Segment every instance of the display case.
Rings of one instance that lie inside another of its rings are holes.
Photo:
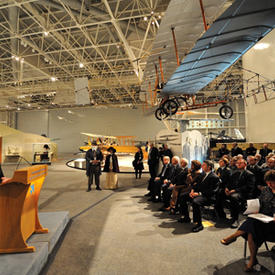
[[[33,155],[33,164],[51,164],[52,156],[53,154],[51,150],[50,143],[34,143],[32,147]]]

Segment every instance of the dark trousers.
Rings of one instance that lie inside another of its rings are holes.
[[[100,184],[100,174],[101,174],[100,170],[100,166],[98,165],[91,165],[90,170],[88,181],[88,189],[90,189],[92,184],[93,184],[93,178],[95,178],[95,184],[98,188]]]
[[[171,196],[172,194],[172,190],[168,188],[170,187],[166,185],[167,186],[162,187],[163,193],[163,197],[164,207],[169,207],[170,205]]]
[[[141,178],[142,172],[142,170],[135,170],[136,180],[138,178],[138,174],[140,179]]]
[[[225,194],[225,189],[220,189],[217,193],[216,197],[215,210],[219,218],[226,218],[226,215],[224,211],[224,203],[226,199],[227,196]]]
[[[232,219],[234,220],[238,220],[239,213],[241,212],[241,206],[243,201],[243,197],[242,197],[241,193],[234,193],[229,196],[226,196],[226,197],[229,201],[230,210]]]
[[[157,195],[159,200],[160,198],[161,200],[161,190],[163,182],[164,181],[158,180],[157,180],[153,182],[153,187],[151,191],[152,193],[152,197],[155,198],[156,198]]]
[[[154,179],[155,179],[156,175],[157,176],[158,164],[151,164],[149,165],[149,169],[150,177]]]
[[[181,214],[182,215],[186,218],[189,218],[188,204],[186,203],[191,202],[192,202],[192,198],[189,196],[189,192],[185,192],[187,193],[182,193],[178,199],[180,207],[179,209]]]
[[[202,195],[200,196],[198,196],[193,199],[192,208],[193,206],[193,222],[195,223],[202,224],[201,211],[201,207],[204,206],[209,205],[210,203],[210,199]]]
[[[209,205],[210,204],[210,200],[206,197],[201,195],[202,196],[198,196],[193,199],[189,196],[189,193],[185,193],[181,195],[179,199],[180,208],[180,212],[185,218],[189,218],[188,204],[186,203],[191,202],[192,202],[193,214],[193,222],[196,223],[200,224],[202,223],[201,212],[201,206]]]

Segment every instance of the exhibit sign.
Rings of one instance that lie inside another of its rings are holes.
[[[187,124],[187,129],[209,129],[224,128],[224,121],[222,120],[214,120],[208,119],[210,120],[190,120],[188,126]]]

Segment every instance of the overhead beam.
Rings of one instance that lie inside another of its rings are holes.
[[[138,66],[138,62],[135,62],[136,58],[136,57],[133,52],[129,45],[127,40],[121,29],[121,28],[118,22],[115,18],[109,5],[107,1],[108,0],[102,0],[108,12],[110,17],[111,17],[111,21],[117,32],[119,38],[122,43],[123,43],[124,47],[126,53],[129,57],[130,62],[133,67],[136,74],[140,82],[142,81],[143,76],[143,72],[139,65]]]

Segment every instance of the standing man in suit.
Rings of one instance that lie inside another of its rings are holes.
[[[261,163],[260,165],[264,163],[265,161],[266,156],[270,153],[272,152],[272,150],[268,148],[268,144],[263,144],[263,148],[259,150],[261,151],[258,153],[260,154],[262,158]]]
[[[150,143],[150,146],[148,154],[148,162],[150,177],[148,184],[148,188],[146,188],[150,191],[144,196],[151,196],[151,198],[153,194],[153,190],[154,180],[156,177],[158,169],[159,161],[159,152],[157,148],[155,147],[153,143]]]
[[[158,149],[153,145],[155,144],[151,143],[148,155],[148,163],[150,175],[153,180],[156,177],[158,168],[159,160],[159,154]]]
[[[201,211],[201,206],[209,205],[211,203],[211,199],[215,194],[217,192],[220,180],[218,176],[212,171],[214,167],[213,161],[205,160],[202,165],[202,170],[205,172],[204,177],[201,182],[194,186],[189,195],[193,200],[192,206],[193,208],[193,222],[197,224],[193,227],[192,232],[198,232],[202,230],[204,228],[202,224]]]
[[[257,152],[257,149],[254,147],[253,143],[249,143],[249,147],[247,148],[246,148],[245,152],[247,157],[250,156],[255,156]]]
[[[95,180],[96,190],[101,190],[100,185],[101,165],[101,163],[103,159],[103,155],[100,149],[97,145],[96,141],[92,141],[92,148],[87,151],[86,154],[86,174],[88,177],[88,187],[87,192],[91,192],[91,186],[93,182],[93,177],[95,177]]]
[[[233,146],[231,150],[231,156],[234,157],[234,156],[243,155],[243,151],[239,146],[238,148],[238,144],[235,142],[234,141]]]

